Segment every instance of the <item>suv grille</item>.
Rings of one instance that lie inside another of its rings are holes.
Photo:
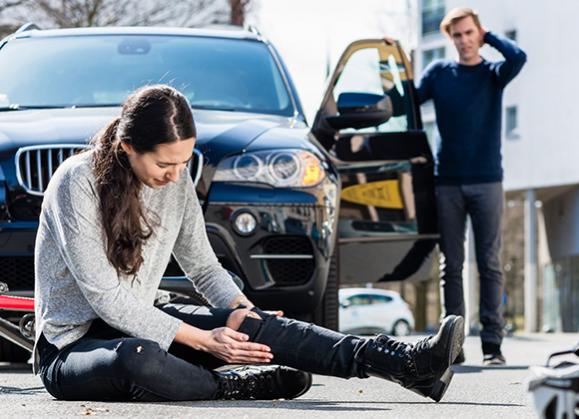
[[[297,285],[306,283],[311,277],[314,271],[315,265],[312,246],[309,239],[305,237],[275,237],[267,240],[263,245],[264,257],[268,272],[272,279],[278,286]]]
[[[27,193],[38,196],[43,196],[45,190],[53,174],[61,163],[69,157],[85,149],[88,146],[77,144],[61,144],[57,145],[44,145],[25,147],[20,148],[16,154],[15,160],[17,177],[20,185]]]
[[[60,164],[69,157],[87,148],[85,145],[71,144],[62,144],[58,145],[44,145],[25,147],[20,148],[16,154],[15,160],[17,177],[20,185],[27,193],[38,196],[43,196],[45,190],[52,176]],[[203,154],[194,148],[193,158],[189,164],[189,169],[192,174],[195,185],[200,180],[203,163]]]
[[[29,291],[34,290],[34,258],[31,256],[5,256],[0,258],[0,275],[1,281],[7,284],[10,292],[15,291]]]

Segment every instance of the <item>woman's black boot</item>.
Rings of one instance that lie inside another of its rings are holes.
[[[434,336],[426,338],[414,344],[405,343],[385,335],[380,335],[367,341],[366,346],[358,353],[356,358],[367,375],[380,377],[397,383],[408,389],[437,401],[441,400],[453,376],[453,371],[449,368],[461,350],[464,339],[464,321],[462,317],[452,315],[445,318],[438,333]]]
[[[216,399],[243,400],[253,399],[257,400],[290,399],[296,398],[304,394],[311,388],[312,382],[312,375],[306,372],[287,367],[274,365],[263,365],[257,366],[249,365],[222,371],[214,371],[219,387]]]

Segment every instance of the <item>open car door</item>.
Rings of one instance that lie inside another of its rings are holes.
[[[361,40],[353,43],[345,50],[336,67],[312,127],[312,133],[333,158],[339,171],[342,185],[338,226],[339,232],[339,262],[340,280],[341,284],[411,279],[424,280],[429,278],[433,261],[433,250],[438,239],[436,209],[434,191],[434,166],[432,153],[422,126],[410,64],[399,44],[389,44],[382,40]]]

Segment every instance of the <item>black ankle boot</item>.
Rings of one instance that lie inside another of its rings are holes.
[[[366,346],[357,357],[357,361],[363,365],[364,371],[367,375],[377,376],[397,383],[408,389],[437,401],[441,400],[452,378],[453,372],[449,368],[461,350],[464,339],[464,321],[462,317],[451,315],[444,319],[437,335],[426,338],[414,344],[405,343],[384,335],[369,340]]]
[[[215,371],[219,387],[217,399],[241,400],[254,399],[258,400],[289,399],[297,398],[307,392],[310,388],[312,384],[312,375],[306,372],[287,367],[274,365],[258,366],[251,366],[239,367],[224,371]]]

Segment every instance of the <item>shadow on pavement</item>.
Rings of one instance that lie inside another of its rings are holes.
[[[414,402],[408,401],[378,401],[362,400],[354,401],[348,400],[338,401],[334,401],[310,399],[261,401],[256,400],[242,401],[178,402],[154,403],[156,404],[180,406],[189,406],[198,408],[249,409],[272,409],[270,408],[295,410],[349,412],[374,412],[389,411],[393,410],[392,405],[422,405],[429,404],[446,405],[469,406],[512,407],[526,407],[522,404],[510,403],[463,402],[441,402],[437,403],[430,400],[418,401]],[[369,406],[365,407],[360,405],[383,405],[383,407],[373,407]]]
[[[478,373],[484,371],[493,371],[493,370],[497,371],[506,370],[504,371],[513,370],[526,370],[530,367],[527,365],[522,365],[514,366],[510,365],[504,366],[482,366],[472,365],[474,366],[466,365],[456,365],[452,366],[452,370],[456,373]]]
[[[0,363],[0,374],[6,372],[12,374],[32,374],[32,367],[30,364],[22,363]]]
[[[6,394],[15,395],[34,395],[42,393],[46,393],[45,387],[36,387],[24,388],[14,387],[0,386],[0,395]]]

